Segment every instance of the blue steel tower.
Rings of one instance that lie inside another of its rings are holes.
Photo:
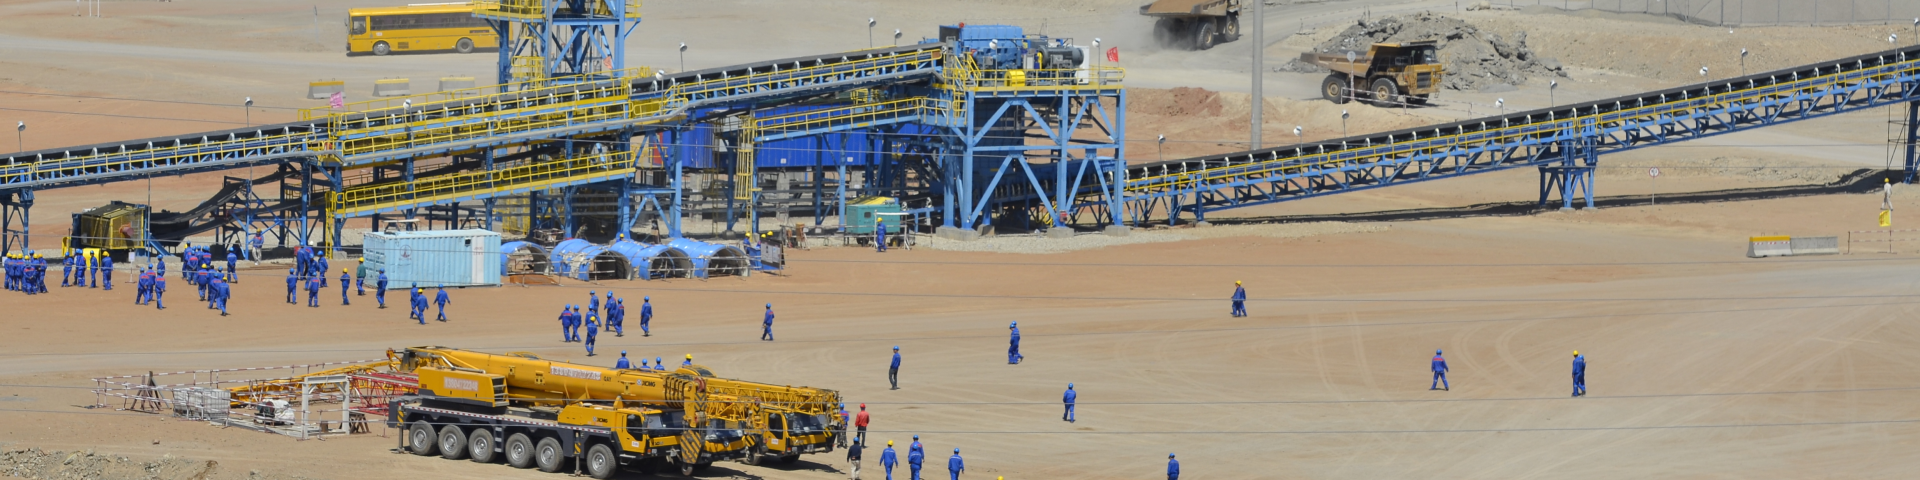
[[[498,83],[504,85],[534,80],[564,77],[581,80],[617,77],[617,72],[624,69],[624,42],[641,21],[639,0],[504,0],[475,11],[475,16],[487,20],[499,36]]]

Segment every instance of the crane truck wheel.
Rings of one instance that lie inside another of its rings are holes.
[[[593,478],[605,480],[612,477],[618,469],[615,457],[606,444],[596,444],[589,449],[585,458],[587,474]]]
[[[1195,50],[1206,50],[1214,46],[1217,34],[1217,27],[1213,21],[1201,20],[1194,29],[1193,46]]]
[[[1397,85],[1391,79],[1385,78],[1375,79],[1372,85],[1373,99],[1377,106],[1388,107],[1394,106],[1401,101]]]
[[[1349,85],[1348,80],[1341,75],[1337,74],[1330,74],[1322,82],[1321,90],[1325,99],[1335,104],[1344,104],[1348,102],[1350,97],[1348,90]]]
[[[496,445],[495,440],[491,432],[484,427],[476,429],[469,434],[467,439],[468,449],[468,458],[477,463],[492,463],[496,457],[495,449]]]
[[[439,441],[438,448],[442,457],[451,460],[460,460],[466,457],[468,447],[466,433],[457,425],[450,424],[442,427],[439,433]]]
[[[678,461],[678,468],[682,476],[692,477],[695,471],[696,466],[692,463],[684,461]]]
[[[504,446],[505,460],[511,467],[524,469],[534,467],[534,444],[525,433],[516,433],[509,436]]]
[[[408,430],[409,451],[415,455],[428,456],[435,454],[436,435],[432,426],[425,421],[415,421]]]
[[[564,454],[558,441],[550,436],[538,441],[534,450],[534,458],[535,464],[539,470],[549,473],[557,472],[561,469],[564,459]]]
[[[743,463],[756,466],[761,465],[765,455],[764,451],[764,447],[758,446],[747,448],[746,454],[743,459]]]

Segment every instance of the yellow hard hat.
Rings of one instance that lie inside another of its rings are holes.
[[[1235,284],[1237,285],[1241,285],[1242,284],[1241,281],[1236,280]]]
[[[893,446],[894,444],[895,443],[891,440],[888,440],[887,443],[888,446]]]
[[[1580,353],[1576,350],[1575,349],[1572,353],[1573,356],[1578,356],[1579,354]]]
[[[684,357],[688,360],[690,360],[694,357],[690,354],[688,354]]]

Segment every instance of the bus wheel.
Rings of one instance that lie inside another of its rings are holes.
[[[463,38],[457,41],[455,48],[456,51],[463,54],[472,52],[474,48],[471,39]]]
[[[375,43],[371,50],[376,56],[383,56],[388,55],[391,51],[389,44],[383,41]]]

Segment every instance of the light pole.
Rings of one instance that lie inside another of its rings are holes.
[[[685,52],[687,51],[687,44],[684,42],[680,42],[678,49],[679,55],[680,71],[683,72],[685,71],[684,59]]]
[[[873,38],[873,29],[876,24],[876,19],[870,17],[867,23],[868,28],[869,46],[870,49],[874,47]]]
[[[1706,65],[1700,68],[1699,73],[1704,79],[1711,79],[1708,77],[1709,69]]]
[[[1347,127],[1347,121],[1349,117],[1348,111],[1343,109],[1341,113],[1342,135],[1343,138],[1348,136]]]
[[[1554,93],[1557,88],[1557,80],[1550,80],[1549,88],[1550,102],[1550,107],[1557,107],[1557,103],[1554,99]]]
[[[1499,112],[1499,114],[1504,115],[1504,98],[1496,98],[1496,107]]]
[[[26,128],[24,121],[20,121],[17,127],[17,150],[25,153],[23,135]]]
[[[901,30],[895,29],[893,33],[893,46],[899,46],[899,41],[902,35]]]
[[[1157,149],[1159,156],[1159,161],[1164,161],[1164,144],[1167,138],[1162,134],[1158,136],[1157,145]]]
[[[1091,80],[1094,84],[1098,84],[1102,80],[1100,72],[1100,61],[1103,56],[1099,48],[1101,42],[1100,38],[1097,37],[1092,40],[1092,48],[1090,52],[1093,57],[1094,68],[1092,73],[1095,77]]]
[[[1301,136],[1304,129],[1300,126],[1295,126],[1292,131],[1296,138],[1296,148],[1300,148],[1303,143],[1302,137]]]
[[[1747,49],[1743,48],[1742,47],[1739,58],[1743,77],[1747,74],[1744,66],[1744,60],[1749,53]]]
[[[244,109],[245,111],[246,124],[249,129],[251,127],[250,116],[250,111],[253,104],[251,97],[246,97],[244,103],[243,111]]]

